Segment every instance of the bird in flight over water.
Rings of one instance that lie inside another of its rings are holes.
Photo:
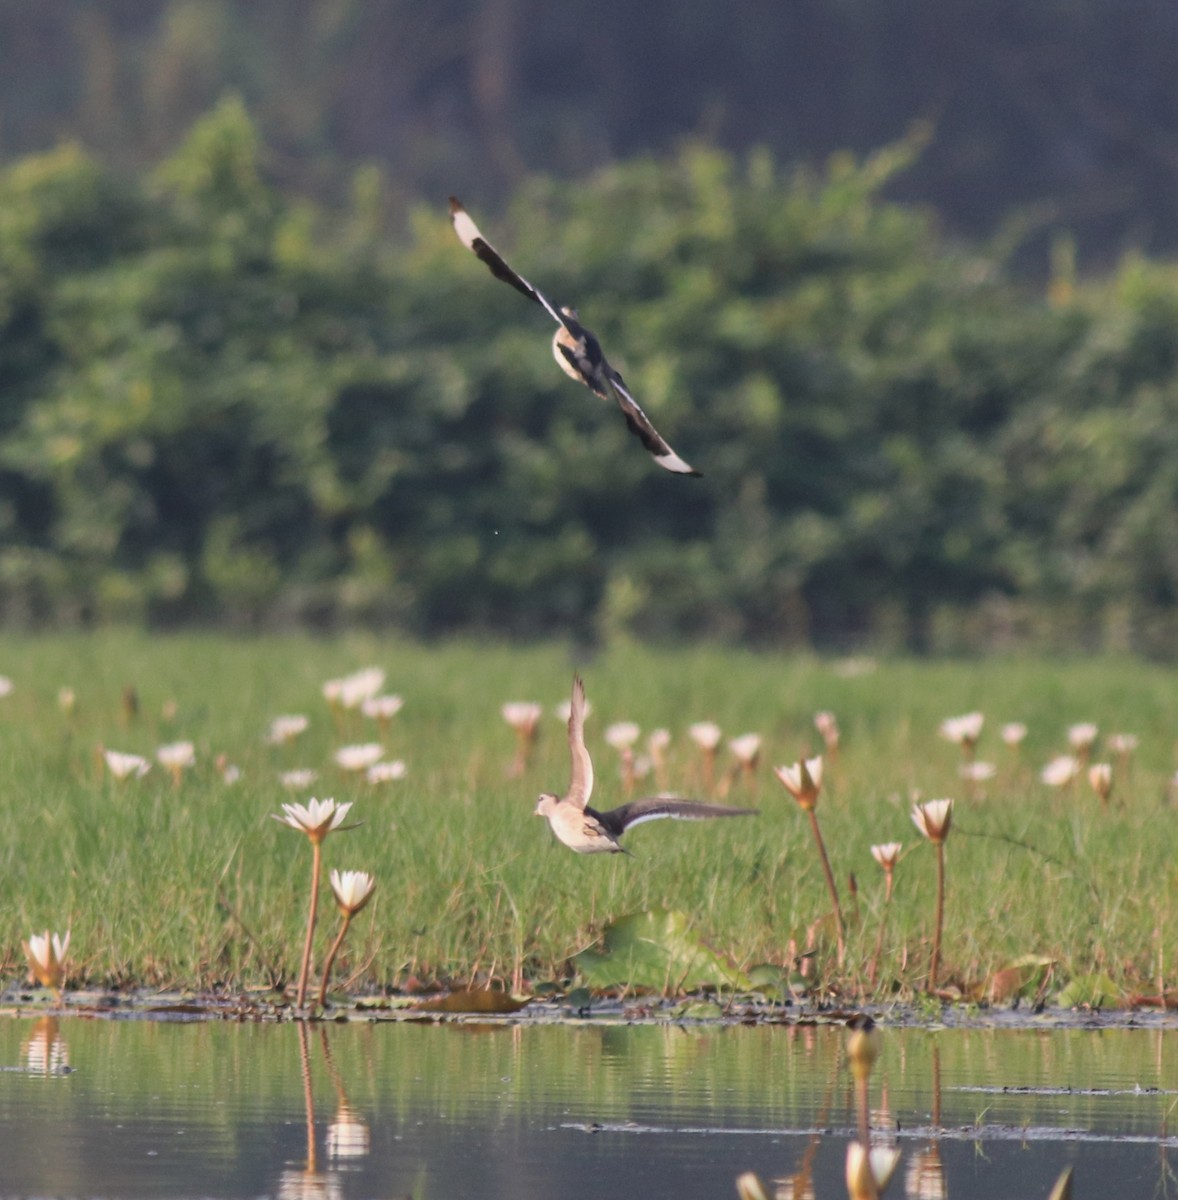
[[[662,468],[675,473],[694,476],[702,474],[675,453],[661,436],[628,390],[621,375],[608,362],[595,335],[580,323],[576,309],[565,306],[557,307],[538,289],[517,273],[485,238],[458,199],[450,196],[450,214],[455,231],[462,243],[487,265],[495,277],[509,284],[545,309],[558,325],[552,344],[554,358],[567,375],[588,387],[603,400],[616,402],[630,428]]]
[[[580,676],[574,676],[568,729],[571,758],[571,776],[568,790],[562,798],[552,793],[541,793],[535,808],[536,814],[544,816],[558,839],[577,853],[627,853],[617,840],[630,827],[651,820],[666,818],[693,820],[756,814],[757,810],[694,802],[671,796],[659,795],[635,800],[603,813],[588,805],[593,785],[593,767],[584,739],[585,692]]]

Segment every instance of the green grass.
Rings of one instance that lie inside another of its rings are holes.
[[[910,821],[911,793],[958,798],[947,851],[948,887],[942,980],[972,988],[1023,954],[1051,957],[1057,982],[1104,971],[1128,994],[1170,984],[1178,946],[1178,893],[1171,847],[1178,698],[1174,671],[1130,661],[881,662],[874,673],[845,679],[828,660],[703,648],[656,652],[629,645],[575,664],[566,647],[424,646],[367,637],[342,640],[111,634],[0,639],[0,669],[16,687],[1,703],[0,975],[11,982],[23,971],[20,940],[34,930],[72,928],[73,979],[155,985],[259,984],[297,974],[311,854],[305,838],[269,819],[284,800],[330,795],[352,801],[362,828],[327,839],[324,866],[373,871],[379,892],[354,925],[336,974],[358,986],[420,980],[550,979],[615,916],[661,906],[690,912],[697,931],[741,966],[785,961],[830,907],[805,817],[773,776],[771,766],[820,750],[812,713],[831,708],[843,727],[843,745],[817,809],[849,922],[847,963],[841,970],[821,925],[814,970],[845,992],[861,989],[877,935],[883,876],[868,852],[872,842],[904,841],[881,966],[880,995],[918,991],[928,966],[935,862]],[[587,732],[597,768],[599,807],[621,802],[616,756],[601,740],[606,723],[623,718],[672,729],[672,785],[690,793],[695,760],[684,730],[693,719],[714,718],[729,735],[758,730],[766,739],[756,796],[759,818],[702,825],[664,822],[636,827],[626,841],[635,856],[575,856],[556,843],[531,808],[540,789],[564,790],[568,767],[564,730],[550,710],[567,696],[574,664],[583,671],[593,711]],[[376,728],[359,718],[338,732],[319,691],[324,680],[375,663],[406,701],[387,738],[387,755],[406,759],[409,778],[376,789],[341,776],[329,757],[340,741],[370,741]],[[1038,767],[1066,747],[1066,725],[1082,720],[1140,736],[1141,746],[1104,809],[1082,779],[1061,794],[1038,782]],[[199,761],[177,790],[157,765],[145,779],[123,784],[97,776],[95,746],[152,754],[161,741],[192,739]],[[1000,767],[984,798],[969,798],[957,775],[960,752],[936,733],[942,718],[975,708],[988,716],[978,755]],[[514,739],[498,713],[506,699],[537,699],[546,707],[534,763],[522,781],[505,778]],[[312,728],[290,748],[264,745],[267,721],[283,711],[309,714]],[[299,765],[320,770],[315,788],[291,795],[277,783],[277,771]],[[998,738],[999,724],[1022,719],[1031,730],[1017,761]],[[124,725],[119,695],[128,683],[139,691],[141,716]],[[222,784],[213,761],[222,752],[244,772],[236,785]],[[336,920],[326,897],[316,952],[320,962]],[[63,684],[76,690],[78,710],[67,720],[56,703]],[[858,877],[858,900],[848,895],[848,873]]]

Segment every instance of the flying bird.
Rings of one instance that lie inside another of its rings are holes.
[[[658,795],[635,800],[605,812],[597,811],[588,804],[593,788],[593,767],[584,739],[585,692],[580,676],[574,676],[568,728],[572,776],[566,793],[562,798],[553,793],[541,793],[534,812],[545,817],[557,838],[577,853],[627,853],[617,840],[630,827],[651,820],[666,818],[693,820],[756,814],[757,810],[694,802],[667,795]]]
[[[545,309],[558,325],[552,344],[553,357],[567,375],[591,389],[601,399],[616,402],[630,428],[661,467],[674,473],[695,476],[702,474],[675,453],[658,432],[630,392],[620,374],[606,359],[596,336],[579,322],[577,310],[566,306],[557,307],[538,289],[517,273],[485,238],[458,199],[452,196],[449,201],[451,218],[456,234],[465,246],[487,265],[495,277],[509,284]]]

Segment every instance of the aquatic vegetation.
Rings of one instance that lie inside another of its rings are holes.
[[[915,805],[912,811],[913,822],[924,837],[933,845],[936,855],[937,885],[933,944],[927,986],[929,991],[935,991],[938,983],[944,918],[945,884],[944,845],[951,827],[953,804],[952,799],[938,799]]]
[[[806,760],[802,760],[790,766],[780,766],[775,769],[778,778],[807,814],[833,907],[838,933],[838,951],[840,966],[845,958],[845,927],[837,888],[817,818],[816,808],[823,781],[823,761],[821,756]]]
[[[527,770],[538,735],[539,720],[542,714],[542,706],[533,702],[509,701],[502,705],[500,711],[505,722],[516,732],[516,754],[508,770],[508,778],[517,778],[523,775]]]
[[[34,934],[22,943],[28,964],[36,979],[42,986],[53,990],[57,993],[58,1003],[62,1003],[65,978],[65,963],[71,936],[68,930],[63,937],[56,933],[45,932],[41,934]]]
[[[341,872],[333,868],[328,879],[342,918],[340,929],[330,949],[324,964],[318,1000],[319,1008],[324,1006],[331,973],[337,956],[354,916],[364,909],[371,899],[375,889],[375,880],[370,874],[360,871]]]
[[[984,802],[954,805],[954,887],[945,889],[938,993],[1000,1004],[1019,994],[1039,1001],[1174,1002],[1178,896],[1158,884],[1171,870],[1156,821],[1178,801],[1171,757],[1178,702],[1171,669],[1139,663],[917,663],[881,660],[873,674],[843,679],[830,661],[699,647],[668,652],[632,645],[597,656],[590,681],[599,711],[624,712],[667,739],[643,736],[633,749],[650,752],[659,790],[700,795],[701,754],[687,730],[693,715],[709,713],[725,757],[723,729],[762,729],[761,761],[793,763],[782,751],[817,741],[813,711],[839,711],[841,734],[838,768],[825,759],[817,820],[844,917],[845,962],[837,963],[830,886],[812,833],[784,789],[766,796],[756,821],[712,823],[706,834],[675,822],[628,831],[629,858],[579,860],[548,849],[548,831],[528,820],[537,788],[506,779],[498,695],[552,695],[568,671],[566,647],[488,646],[333,641],[104,635],[0,640],[0,656],[16,686],[3,711],[9,776],[0,797],[10,864],[0,879],[9,979],[29,923],[61,911],[87,955],[70,961],[70,985],[114,979],[168,986],[260,985],[299,978],[307,900],[290,903],[291,844],[266,834],[281,801],[304,804],[326,778],[337,803],[365,802],[365,856],[383,880],[379,922],[353,922],[346,948],[360,965],[357,987],[404,987],[411,979],[520,990],[569,977],[568,960],[621,916],[668,909],[690,913],[693,930],[746,974],[763,965],[795,987],[854,997],[915,999],[927,986],[937,882],[931,868],[901,874],[897,852],[891,882],[870,848],[903,840],[913,796],[955,795],[961,758],[937,736],[943,712],[982,709],[1025,717],[1024,757],[1000,755]],[[332,760],[341,739],[330,721],[312,717],[290,748],[265,741],[274,714],[313,713],[322,682],[339,661],[377,661],[394,657],[406,704],[396,717],[397,759],[345,776]],[[1107,805],[1049,794],[1037,775],[1072,712],[1139,737],[1129,771],[1106,741],[1115,786]],[[192,743],[197,761],[174,793],[168,772],[146,756],[174,739]],[[567,770],[567,740],[551,731],[531,748],[537,782]],[[1029,956],[1052,964],[1019,992],[991,982]],[[124,730],[120,690],[133,677],[143,702],[132,731]],[[594,761],[610,761],[602,729],[589,722],[585,734]],[[179,701],[174,734],[161,737],[160,696]],[[63,678],[80,699],[68,726],[56,705]],[[1057,902],[1033,903],[1047,885]],[[1068,991],[1071,980],[1103,981]]]
[[[300,1010],[304,1007],[316,923],[321,871],[321,844],[331,832],[341,827],[351,807],[350,801],[337,805],[333,798],[321,800],[312,798],[307,805],[283,803],[283,815],[273,814],[274,818],[305,834],[311,843],[313,855],[310,901],[303,955],[299,975],[296,1004]]]

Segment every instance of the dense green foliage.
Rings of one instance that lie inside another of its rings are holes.
[[[0,175],[0,601],[7,620],[376,621],[427,634],[460,628],[512,633],[705,635],[821,643],[850,638],[939,647],[1020,638],[1175,650],[1178,272],[1133,259],[1108,283],[1077,288],[1062,263],[1047,300],[1011,283],[1000,254],[944,243],[927,214],[879,199],[878,190],[919,151],[915,138],[859,163],[837,158],[822,176],[779,170],[764,152],[739,161],[703,146],[611,167],[573,186],[533,179],[501,216],[464,197],[490,236],[559,301],[576,303],[667,438],[707,476],[698,482],[661,473],[613,413],[554,369],[545,315],[491,277],[455,240],[442,204],[418,214],[412,239],[394,244],[381,232],[381,181],[362,171],[349,210],[330,214],[285,198],[268,182],[255,132],[241,105],[228,101],[197,126],[182,148],[143,179],[116,175],[71,146],[14,164]]]
[[[581,665],[592,709],[585,733],[595,765],[594,801],[605,809],[623,801],[618,758],[603,731],[620,719],[671,731],[667,785],[696,797],[706,792],[688,723],[711,718],[730,736],[756,730],[764,741],[752,783],[736,780],[726,799],[759,807],[759,817],[710,823],[657,822],[632,828],[625,840],[634,857],[573,855],[532,812],[538,792],[565,786],[570,766],[566,735],[552,709],[568,696],[572,667],[563,646],[420,645],[382,640],[95,634],[0,639],[0,666],[15,686],[0,702],[0,741],[9,769],[1,797],[0,984],[23,972],[19,940],[34,930],[72,928],[73,980],[177,985],[258,984],[297,976],[311,863],[308,839],[268,815],[311,794],[351,802],[359,830],[333,833],[324,846],[325,867],[374,873],[375,899],[357,918],[336,979],[383,985],[418,980],[541,982],[573,973],[568,961],[622,915],[664,908],[688,914],[690,929],[745,974],[815,943],[810,975],[854,993],[865,987],[880,930],[884,879],[869,846],[895,840],[905,844],[881,951],[878,996],[920,991],[928,970],[935,887],[934,856],[909,819],[913,793],[957,799],[948,843],[943,982],[982,993],[994,972],[1030,956],[1053,962],[1050,992],[1103,975],[1114,997],[1173,989],[1178,936],[1178,902],[1170,840],[1157,831],[1172,819],[1178,696],[1172,668],[1126,661],[886,661],[867,674],[816,657],[690,647],[669,652],[620,647]],[[838,761],[829,761],[817,811],[848,925],[846,963],[839,969],[829,921],[830,902],[806,817],[770,770],[823,747],[812,722],[815,709],[833,710],[843,731]],[[324,680],[372,663],[383,666],[405,705],[385,731],[357,710],[332,716],[320,692]],[[1067,747],[1067,726],[1081,720],[1100,726],[1093,758],[1113,763],[1113,797],[1103,806],[1082,776],[1062,791],[1041,783],[1038,769]],[[153,757],[159,744],[191,739],[196,762],[175,787],[161,766],[121,784],[97,765],[96,745]],[[976,754],[995,765],[995,777],[973,788],[959,778],[960,749],[937,734],[943,718],[976,708],[987,716]],[[341,744],[376,742],[408,767],[405,779],[375,786],[337,768],[332,755]],[[507,777],[516,742],[499,709],[509,699],[539,701],[544,708],[531,765],[520,778]],[[305,713],[310,727],[289,745],[265,744],[267,724],[279,713]],[[324,894],[315,963],[320,966],[337,917]],[[1029,732],[1018,753],[1001,743],[1000,725],[1024,720]],[[1109,748],[1114,732],[1136,734],[1141,748],[1126,758]],[[315,782],[287,791],[278,773],[312,767]],[[119,695],[128,683],[138,688],[139,716],[127,719]],[[66,715],[57,705],[59,687],[72,687],[77,706]],[[218,755],[242,771],[235,783],[222,780]],[[717,778],[735,761],[722,744]]]
[[[500,199],[536,170],[572,179],[617,158],[668,151],[683,136],[704,134],[731,152],[765,144],[783,161],[819,162],[843,147],[865,154],[922,120],[935,126],[935,139],[898,192],[931,205],[960,233],[986,237],[1017,208],[1039,229],[1025,260],[1041,270],[1053,228],[1074,230],[1085,266],[1109,264],[1129,245],[1166,253],[1178,246],[1178,72],[1178,12],[1169,0],[1046,0],[1030,5],[981,0],[912,0],[900,5],[868,0],[645,0],[640,7],[627,0],[442,0],[426,6],[411,0],[76,0],[53,4],[0,0],[0,155],[40,151],[64,134],[128,167],[152,162],[228,89],[241,93],[259,121],[284,184],[320,196],[341,195],[340,184],[357,163],[376,160],[390,170],[396,214],[426,195],[478,192]]]

